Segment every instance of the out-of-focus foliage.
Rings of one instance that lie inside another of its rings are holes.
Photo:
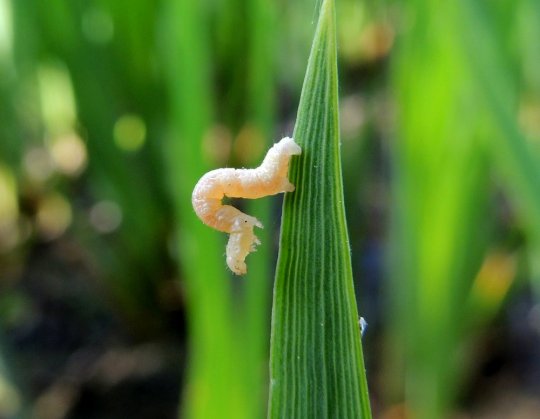
[[[266,227],[259,252],[249,257],[250,277],[233,279],[224,266],[224,236],[203,226],[190,209],[191,187],[206,170],[217,167],[255,165],[271,142],[291,133],[319,6],[318,1],[214,0],[50,1],[0,0],[0,417],[154,417],[237,418],[265,417],[266,405],[271,283],[278,239],[279,205],[275,200],[247,204]],[[477,417],[538,417],[540,354],[540,258],[540,176],[538,146],[540,133],[540,3],[535,0],[459,0],[447,4],[431,0],[373,2],[356,0],[336,0],[345,203],[359,308],[370,326],[363,339],[374,417],[444,417],[457,411]]]

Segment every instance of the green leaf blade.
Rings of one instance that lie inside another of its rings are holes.
[[[352,278],[351,262],[344,210],[339,143],[337,63],[334,6],[333,1],[326,0],[322,6],[304,83],[294,135],[295,139],[302,148],[302,156],[292,162],[290,172],[291,182],[296,185],[296,191],[285,197],[274,298],[271,351],[271,386],[269,418],[323,418],[328,417],[351,418],[371,418]]]

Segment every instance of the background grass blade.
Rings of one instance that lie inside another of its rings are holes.
[[[294,135],[303,150],[302,156],[292,162],[290,173],[291,182],[296,185],[296,191],[286,196],[284,201],[280,247],[274,294],[271,352],[271,381],[269,418],[323,418],[328,417],[351,418],[370,418],[370,412],[352,277],[350,255],[344,210],[339,146],[338,91],[334,1],[326,0],[322,5],[303,88]]]
[[[244,341],[239,344],[239,351],[243,351],[242,358],[245,364],[246,379],[245,386],[246,399],[251,405],[249,411],[249,418],[264,417],[267,401],[267,394],[269,346],[269,325],[274,253],[272,244],[277,227],[270,224],[272,203],[270,199],[248,201],[248,213],[257,215],[263,219],[266,227],[257,234],[263,244],[252,257],[249,271],[244,283],[244,305],[242,313]],[[248,49],[248,83],[245,101],[248,105],[246,111],[245,120],[255,140],[250,143],[256,147],[258,143],[263,142],[264,146],[259,148],[264,152],[276,138],[275,128],[276,62],[277,54],[275,36],[276,20],[275,3],[264,0],[250,0],[247,4],[249,38]],[[258,161],[263,157],[261,152]]]
[[[516,117],[519,91],[515,82],[511,64],[506,55],[500,53],[502,40],[501,31],[489,17],[494,15],[494,7],[474,2],[461,1],[457,3],[460,7],[462,31],[461,43],[464,56],[476,83],[479,95],[483,104],[490,113],[493,123],[497,128],[496,133],[490,138],[494,145],[491,149],[499,170],[505,174],[506,185],[510,194],[522,212],[534,235],[540,237],[540,188],[540,170],[538,152],[533,143],[528,140],[520,128]],[[529,12],[532,17],[540,15],[540,11],[532,9]]]
[[[490,212],[491,197],[490,166],[493,151],[504,152],[503,166],[512,170],[511,179],[520,197],[538,209],[538,172],[525,143],[521,140],[511,111],[514,95],[507,61],[498,53],[504,48],[497,41],[496,32],[486,24],[493,11],[482,10],[480,2],[461,1],[445,5],[427,0],[407,4],[404,10],[413,24],[403,31],[393,69],[399,109],[399,139],[394,148],[394,197],[391,245],[393,258],[390,291],[394,297],[392,303],[394,317],[392,337],[405,342],[404,346],[388,344],[389,350],[403,353],[397,356],[404,363],[406,405],[414,418],[446,417],[459,394],[460,384],[466,373],[467,357],[463,352],[463,343],[470,339],[470,328],[491,321],[513,280],[512,256],[506,251],[493,251],[495,214]],[[503,286],[498,288],[492,274],[486,274],[494,266],[508,266],[507,274],[501,273]],[[493,299],[483,309],[481,301],[490,293]],[[493,129],[499,123],[501,130]]]
[[[223,236],[202,224],[194,214],[191,205],[191,192],[199,177],[209,169],[201,145],[205,135],[211,127],[213,116],[210,76],[211,68],[208,40],[204,32],[205,13],[202,3],[187,1],[170,1],[167,5],[166,14],[169,33],[173,34],[168,45],[169,69],[168,79],[172,95],[172,130],[167,146],[168,163],[176,217],[182,224],[177,227],[178,257],[184,272],[185,286],[189,303],[189,323],[193,334],[190,350],[190,362],[182,412],[187,418],[238,417],[248,417],[241,411],[246,405],[237,399],[241,377],[234,373],[234,359],[231,312],[231,298],[227,271],[223,262]]]

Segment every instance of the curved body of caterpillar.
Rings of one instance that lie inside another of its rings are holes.
[[[251,252],[255,251],[256,245],[261,244],[253,232],[254,225],[263,229],[262,224],[254,217],[250,216],[231,206],[222,204],[223,196],[253,199],[285,192],[294,191],[295,187],[289,181],[287,175],[291,156],[301,154],[301,149],[292,138],[285,137],[273,146],[268,152],[260,166],[254,169],[240,169],[226,168],[213,170],[205,174],[199,181],[195,187],[192,196],[193,207],[198,217],[206,224],[216,229],[230,234],[226,250],[227,265],[235,274],[242,275],[248,271],[245,262],[246,256]]]

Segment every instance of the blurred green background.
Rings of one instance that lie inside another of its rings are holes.
[[[291,133],[317,14],[316,0],[70,0],[0,0],[0,418],[263,418],[266,410],[270,306],[280,215],[280,197],[242,203],[265,224],[260,250],[248,258],[249,276],[240,279],[227,272],[224,257],[225,236],[202,225],[191,210],[190,193],[200,175],[213,168],[256,166],[271,143]],[[342,147],[346,204],[359,310],[370,326],[363,338],[374,418],[539,418],[540,409],[540,3],[536,0],[458,0],[445,4],[434,0],[388,1],[336,0],[339,47]]]

